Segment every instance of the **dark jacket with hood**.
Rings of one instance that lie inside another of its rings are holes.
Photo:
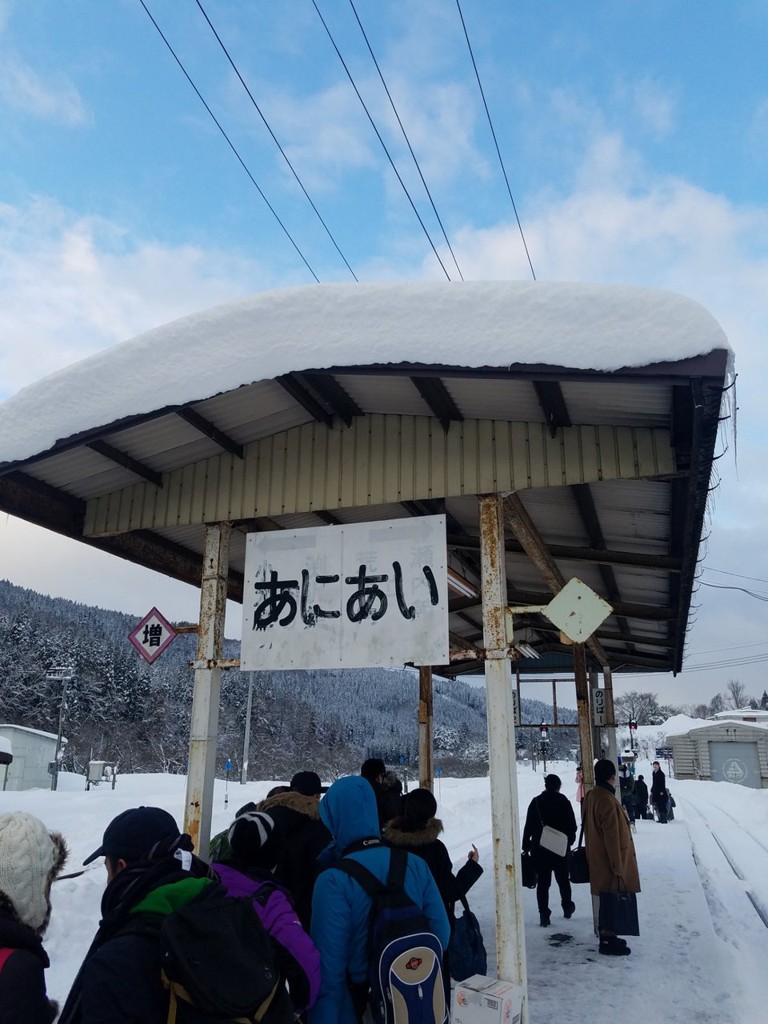
[[[384,829],[384,838],[388,845],[404,849],[418,856],[427,863],[438,889],[452,928],[455,920],[455,903],[465,896],[483,872],[482,865],[469,858],[454,876],[451,858],[447,849],[439,837],[443,830],[443,823],[438,818],[430,818],[419,830],[410,830],[410,823],[401,817],[389,822]]]
[[[317,858],[331,842],[331,834],[321,820],[318,799],[293,791],[276,794],[258,804],[256,809],[268,813],[275,823],[276,863],[273,874],[276,881],[290,892],[301,923],[308,931],[310,926],[313,888],[319,869]]]
[[[310,1024],[356,1024],[357,1018],[347,982],[360,983],[367,977],[367,945],[371,900],[356,881],[346,874],[330,867],[320,873],[315,885],[311,933],[321,957],[321,991],[315,1007],[310,1011]],[[320,804],[320,815],[333,837],[333,847],[326,855],[332,865],[334,857],[346,856],[358,860],[380,880],[385,881],[389,869],[390,851],[381,841],[375,795],[367,780],[359,776],[347,776],[333,784]],[[410,899],[422,909],[432,930],[445,949],[450,938],[450,927],[439,891],[425,862],[419,857],[409,856],[405,878],[405,889]]]
[[[29,927],[22,923],[0,895],[0,960],[5,960],[0,969],[0,1024],[51,1024],[56,1015],[56,1009],[47,998],[44,971],[49,965],[48,957],[43,948],[40,937]],[[12,950],[7,956],[3,950]]]
[[[170,855],[157,860],[130,865],[115,876],[105,889],[101,903],[102,920],[68,996],[58,1024],[166,1024],[170,998],[161,981],[162,948],[158,929],[150,924],[194,900],[208,887],[216,884],[208,865],[189,853],[189,870],[183,870],[184,861]]]
[[[559,791],[545,790],[529,803],[523,831],[522,846],[523,851],[530,852],[537,856],[541,853],[549,852],[540,848],[539,844],[544,824],[566,834],[569,847],[575,842],[577,827],[573,807],[569,799]]]

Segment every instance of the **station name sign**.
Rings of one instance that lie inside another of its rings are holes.
[[[247,539],[240,668],[247,671],[273,669],[395,666],[408,662],[427,665],[447,664],[449,657],[445,516],[423,517],[297,530],[249,534]]]

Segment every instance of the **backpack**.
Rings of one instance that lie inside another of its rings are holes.
[[[368,945],[368,983],[370,987],[370,1008],[375,1024],[444,1024],[448,1016],[442,970],[443,950],[424,913],[405,892],[404,884],[408,855],[404,849],[390,849],[390,864],[386,882],[382,884],[376,876],[356,860],[344,858],[331,866],[353,877],[371,899]]]
[[[159,920],[159,933],[162,949],[161,979],[170,994],[167,1024],[181,1024],[186,1021],[213,1021],[230,1024],[254,1024],[261,1021],[279,1024],[293,1020],[293,1013],[279,970],[272,940],[253,907],[252,900],[262,896],[230,897],[220,885],[210,885],[196,899]],[[138,922],[130,931],[145,931]],[[269,891],[262,898],[268,899]]]

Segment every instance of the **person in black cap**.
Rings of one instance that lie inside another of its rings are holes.
[[[576,837],[577,827],[573,808],[568,798],[561,793],[561,778],[552,772],[544,778],[545,790],[533,799],[529,805],[523,831],[522,852],[531,853],[535,859],[538,874],[537,893],[537,902],[542,928],[550,924],[549,893],[553,873],[559,889],[564,917],[569,919],[575,911],[570,881],[567,855],[560,856],[540,845],[543,828],[547,825],[566,835],[569,849]]]
[[[107,884],[101,903],[102,920],[71,989],[58,1024],[125,1024],[165,1022],[168,1014],[169,997],[161,982],[161,947],[155,934],[137,929],[126,929],[127,924],[143,917],[157,919],[194,899],[215,882],[209,867],[192,853],[193,845],[189,835],[181,833],[173,817],[161,808],[144,806],[123,811],[107,826],[101,844],[83,863],[88,864],[103,855],[107,874]]]
[[[313,887],[319,870],[316,857],[331,843],[331,835],[320,819],[319,804],[323,791],[321,779],[314,771],[304,770],[296,773],[291,780],[288,791],[275,793],[258,804],[258,811],[267,812],[274,823],[274,833],[271,841],[274,860],[273,874],[276,881],[290,892],[300,921],[308,932],[310,925]]]

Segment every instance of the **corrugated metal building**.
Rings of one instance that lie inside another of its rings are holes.
[[[47,767],[55,758],[57,738],[55,734],[20,726],[8,724],[0,724],[0,736],[10,741],[13,758],[7,769],[6,789],[16,791],[37,788],[49,789],[52,781]]]
[[[667,741],[672,748],[677,779],[697,779],[729,782],[753,788],[768,788],[768,728],[763,725],[732,720],[718,722],[690,729],[687,733],[668,736]]]

